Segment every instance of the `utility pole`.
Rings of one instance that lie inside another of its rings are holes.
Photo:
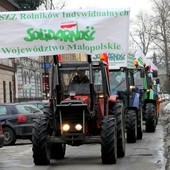
[[[45,92],[45,96],[47,100],[47,83],[46,78],[47,74],[46,63],[46,56],[44,56],[44,84],[45,90],[44,88]]]

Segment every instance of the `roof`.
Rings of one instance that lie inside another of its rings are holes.
[[[7,10],[8,11],[16,11],[20,10],[20,6],[15,3],[14,0],[0,0],[0,6]]]
[[[29,105],[31,104],[26,102],[23,102],[19,103],[0,103],[0,106],[4,106],[15,105]]]
[[[7,1],[17,8],[20,9],[20,6],[15,3],[14,0],[7,0]]]

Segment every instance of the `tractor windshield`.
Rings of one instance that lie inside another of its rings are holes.
[[[69,95],[70,92],[73,91],[77,94],[90,94],[89,83],[89,78],[88,71],[84,71],[84,75],[79,75],[78,71],[76,70],[68,70],[66,71],[62,71],[60,75],[61,75],[62,91],[63,89],[64,95]]]
[[[135,86],[140,89],[143,89],[143,78],[140,77],[140,72],[139,71],[135,73],[134,76]]]
[[[93,75],[94,85],[94,89],[96,93],[103,93],[103,86],[102,77],[101,70],[93,70]]]
[[[61,77],[62,88],[63,94],[67,96],[70,92],[74,91],[77,94],[82,95],[86,94],[90,94],[90,85],[89,72],[90,71],[86,70],[82,73],[78,73],[78,71],[76,70],[72,70],[68,69],[70,70],[62,70],[60,75]],[[101,70],[99,70],[95,69],[94,71],[93,69],[92,79],[94,80],[92,80],[94,87],[95,92],[97,93],[101,93],[103,92],[102,79]],[[84,74],[82,75],[77,75],[79,74]]]
[[[117,91],[125,91],[126,89],[126,80],[125,73],[120,71],[112,71],[111,70],[110,75],[109,79],[110,77],[110,82],[111,94],[117,94]]]

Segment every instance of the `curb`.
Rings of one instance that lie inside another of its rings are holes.
[[[165,160],[165,170],[170,170],[170,115],[169,115],[165,114],[167,115],[162,115],[159,119],[160,124],[163,126],[164,126],[164,146],[165,150],[164,154]]]

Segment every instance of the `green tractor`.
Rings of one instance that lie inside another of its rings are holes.
[[[151,69],[151,66],[144,66],[144,67],[140,69],[140,74],[136,75],[136,79],[135,80],[138,84],[138,86],[143,95],[143,119],[145,122],[146,132],[155,132],[157,123],[158,122],[159,112],[159,108],[158,93],[159,79],[157,78],[158,76],[158,71],[156,70]],[[155,79],[156,78],[158,79]]]

